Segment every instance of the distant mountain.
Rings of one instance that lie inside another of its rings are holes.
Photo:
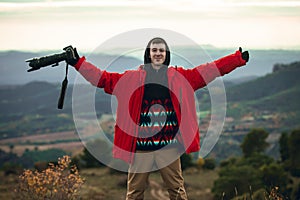
[[[225,79],[225,82],[230,82],[233,84],[231,85],[236,85],[251,81],[256,79],[260,77],[258,76],[254,76],[255,75],[251,76],[246,76],[239,78],[234,78],[227,81]]]
[[[56,85],[45,82],[32,82],[25,85],[12,87],[6,87],[2,86],[0,90],[0,97],[1,101],[0,105],[1,115],[5,115],[7,116],[11,115],[26,114],[35,113],[33,114],[44,113],[53,113],[52,111],[46,108],[54,107],[57,101],[57,97],[59,93],[59,85]]]
[[[237,156],[242,154],[240,147],[242,141],[246,134],[250,132],[252,128],[261,128],[270,133],[270,134],[267,140],[270,145],[266,153],[276,159],[280,159],[279,145],[278,141],[282,132],[290,132],[294,129],[300,128],[300,70],[300,62],[295,62],[288,64],[275,64],[271,72],[266,75],[240,84],[232,85],[227,85],[226,89],[227,101],[226,119],[224,125],[222,133],[218,142],[210,154],[215,156],[217,160],[222,160],[235,155]],[[204,95],[199,95],[201,102],[207,103]],[[206,108],[210,108],[208,105]]]
[[[50,83],[42,81],[35,81],[22,85],[14,85],[6,86],[2,85],[0,88],[0,136],[8,133],[12,136],[23,134],[32,134],[40,131],[47,132],[74,128],[72,116],[72,99],[73,85],[69,84],[65,99],[64,110],[57,109],[57,103],[60,92],[61,83]],[[300,105],[299,101],[300,97],[300,62],[295,62],[290,64],[286,64],[275,65],[273,72],[258,78],[253,77],[245,78],[243,83],[237,84],[240,80],[236,82],[230,83],[225,82],[228,108],[227,111],[227,116],[237,119],[241,119],[249,114],[253,116],[274,115],[280,116],[282,126],[290,125],[293,126],[299,126],[300,114]],[[95,100],[95,105],[98,116],[111,112],[111,96],[104,93],[102,89],[96,89]],[[92,86],[85,84],[75,86],[81,88],[83,92],[76,98],[85,102],[89,94],[85,88]],[[210,100],[208,95],[204,98],[206,90],[200,90],[197,94],[201,106],[209,103]],[[69,117],[61,118],[62,114]],[[211,108],[208,106],[200,108]]]
[[[273,72],[262,77],[237,85],[227,88],[228,114],[237,118],[241,118],[248,115],[257,118],[261,117],[263,121],[263,116],[276,118],[283,128],[293,128],[300,127],[300,75],[300,62],[292,62],[294,63],[286,64],[274,65]]]
[[[54,68],[48,67],[40,69],[40,70],[28,73],[27,71],[29,68],[25,60],[35,57],[39,57],[60,52],[55,52],[51,51],[34,53],[30,52],[10,51],[0,52],[0,85],[20,85],[35,81],[42,81],[54,83],[59,83],[63,80],[65,72],[65,63],[61,61],[60,65]],[[245,67],[236,70],[228,75],[224,76],[224,80],[230,81],[233,79],[243,79],[250,76],[263,76],[272,72],[273,64],[280,63],[286,64],[299,60],[300,51],[276,50],[250,50],[250,60]],[[196,49],[192,49],[187,48],[176,50],[180,53],[187,55],[186,58],[180,58],[181,55],[173,56],[171,64],[174,65],[182,65],[187,68],[194,67],[191,64],[197,65],[211,61],[232,53],[238,49],[219,49],[211,47],[205,49],[206,56],[202,56],[200,52]],[[128,69],[134,69],[138,66],[143,63],[143,58],[138,58],[131,56],[121,55],[123,56],[99,54],[94,55],[87,55],[88,60],[102,69],[105,69],[109,71],[113,71],[122,72]],[[73,83],[78,74],[71,66],[69,72],[69,82]]]
[[[286,64],[293,62],[299,61],[300,54],[300,50],[263,50],[247,49],[246,47],[242,50],[248,50],[250,55],[250,59],[246,66],[237,69],[229,74],[225,75],[222,79],[230,81],[233,79],[238,79],[251,76],[263,76],[269,73],[271,73],[274,65],[279,63]],[[182,53],[186,58],[189,61],[196,65],[212,61],[233,53],[238,49],[238,47],[234,49],[222,49],[210,47],[210,48],[203,47],[203,50],[192,48],[186,47],[182,49],[174,49],[179,51],[177,53]],[[177,61],[175,57],[175,60],[172,60],[171,64],[180,65],[180,61]],[[188,66],[187,64],[183,66]]]
[[[289,91],[293,91],[300,88],[300,62],[295,62],[288,65],[280,64],[281,68],[279,71],[277,68],[278,64],[274,66],[275,70],[271,73],[264,76],[232,87],[227,91],[227,95],[228,101],[232,102],[241,101],[251,101],[269,97],[275,97],[276,95],[289,93]],[[299,97],[298,95],[294,97]],[[292,98],[296,100],[296,98]]]
[[[61,88],[61,84],[56,84],[45,82],[36,81],[20,86],[2,86],[0,89],[0,100],[1,98],[0,106],[0,116],[30,115],[34,115],[36,114],[43,115],[62,114],[60,113],[72,114],[72,97],[73,85],[69,84],[67,88],[65,99],[64,106],[62,110],[57,109],[57,105],[60,93]],[[95,98],[95,106],[99,108],[99,113],[108,112],[107,108],[110,107],[110,95],[105,94],[102,89],[96,89]],[[78,98],[84,101],[90,93],[81,93]],[[84,91],[84,87],[94,87],[92,86],[84,84],[76,86],[77,87]]]
[[[226,120],[219,141],[210,154],[218,160],[226,159],[231,156],[241,154],[240,149],[240,143],[245,135],[253,128],[263,128],[270,133],[271,146],[269,150],[269,154],[277,158],[279,154],[278,145],[278,139],[282,131],[289,131],[300,126],[300,62],[295,62],[288,64],[277,64],[273,66],[269,73],[263,76],[257,77],[252,76],[241,79],[232,79],[232,82],[225,81],[227,100]],[[36,81],[21,85],[4,85],[0,86],[0,140],[3,139],[23,136],[76,130],[74,125],[72,109],[72,95],[74,85],[70,84],[68,87],[63,110],[57,109],[57,103],[60,91],[61,83],[50,83],[43,81]],[[95,110],[98,117],[106,113],[111,113],[112,104],[110,95],[105,94],[102,89],[95,89]],[[210,111],[210,105],[209,91],[202,89],[196,92],[202,111]],[[82,91],[76,98],[81,102],[83,109],[89,96],[91,86],[86,84],[75,85]],[[210,118],[209,114],[201,120],[202,137],[205,136],[205,123],[209,123]]]
[[[65,98],[64,106],[62,110],[58,109],[57,107],[61,86],[60,84],[56,84],[44,82],[37,81],[19,86],[2,86],[0,89],[0,138],[17,137],[22,135],[43,134],[51,132],[57,132],[75,129],[74,124],[72,110],[72,98],[73,84],[68,86]],[[111,107],[111,96],[104,93],[102,89],[97,89],[93,96],[95,99],[95,106],[96,114],[99,118],[104,113],[109,112]],[[83,101],[82,106],[85,106],[85,102],[90,96],[89,92],[83,92],[78,96],[76,98]],[[84,91],[86,87],[92,87],[92,86],[85,84],[75,86],[81,90]]]
[[[6,52],[0,52],[0,85],[19,85],[24,84],[35,81],[42,81],[54,83],[62,82],[65,75],[65,62],[61,62],[58,67],[52,68],[51,66],[42,68],[39,70],[28,73],[29,65],[24,61],[31,58],[44,56],[53,54],[53,52],[47,52],[33,53],[14,51],[8,51]],[[101,54],[97,54],[95,55],[89,55],[88,58],[93,64],[109,71],[117,70],[122,71],[139,66],[142,62],[136,58],[124,56],[117,56]],[[70,66],[69,71],[69,82],[73,83],[76,78],[78,74],[74,68]]]

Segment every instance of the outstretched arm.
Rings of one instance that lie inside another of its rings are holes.
[[[200,88],[205,87],[208,83],[212,81],[217,77],[222,76],[229,73],[235,69],[241,66],[244,66],[249,59],[249,54],[247,50],[243,52],[241,47],[240,46],[239,50],[234,53],[221,58],[210,63],[203,64],[196,67],[192,69],[186,70],[185,76],[190,83],[192,87],[196,90]]]
[[[91,63],[86,61],[86,59],[84,56],[80,58],[76,49],[75,47],[73,50],[73,55],[68,56],[67,63],[75,67],[76,70],[88,81],[93,85],[100,88],[104,88],[105,92],[111,94],[112,94],[114,88],[116,84],[122,75],[122,74],[117,73],[113,73],[102,70],[98,68]]]

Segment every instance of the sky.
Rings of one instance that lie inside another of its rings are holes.
[[[250,49],[300,49],[300,0],[216,0],[114,0],[44,0],[22,0],[4,1],[0,0],[0,51],[9,50],[28,50],[33,51],[61,49],[70,44],[84,51],[90,51],[110,38],[122,33],[138,29],[150,28],[171,30],[182,34],[201,45],[206,44],[212,45],[218,48],[229,48],[241,46]]]

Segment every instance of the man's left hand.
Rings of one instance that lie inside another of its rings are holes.
[[[242,59],[246,61],[247,63],[249,60],[249,52],[247,51],[242,52],[242,49],[243,48],[239,47],[239,51],[240,51],[242,55]]]

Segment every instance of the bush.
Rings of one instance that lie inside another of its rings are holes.
[[[20,156],[20,160],[23,166],[27,168],[31,168],[34,167],[34,163],[39,162],[51,162],[57,159],[57,157],[62,157],[67,154],[64,150],[60,149],[58,149],[52,148],[54,149],[49,149],[41,151],[37,149],[30,151],[25,151],[21,157]]]
[[[245,137],[241,145],[241,148],[245,157],[249,157],[257,153],[263,153],[265,150],[269,145],[266,141],[266,140],[268,136],[270,134],[263,129],[252,129]]]
[[[205,161],[203,167],[205,169],[214,170],[216,166],[215,160],[212,158],[209,158],[205,159]]]
[[[281,190],[281,191],[285,192],[287,191],[288,177],[287,173],[286,173],[281,165],[274,163],[272,163],[268,165],[263,165],[260,169],[262,176],[262,180],[265,186],[275,186],[280,188]]]
[[[105,165],[106,164],[101,162],[106,161],[104,162],[109,163],[112,159],[112,154],[111,156],[112,149],[107,142],[101,139],[94,139],[96,140],[89,141],[83,151],[83,153],[80,157],[80,158],[83,162],[83,166],[81,167],[89,168],[100,167],[104,167]]]
[[[263,186],[262,181],[261,181],[259,176],[260,176],[259,172],[257,170],[250,166],[228,166],[220,169],[219,176],[220,176],[214,183],[213,190],[212,190],[215,195],[216,199],[221,199],[223,192],[225,195],[226,199],[231,199],[236,196],[237,196],[236,193],[242,194],[247,193],[249,192],[249,188],[251,185],[252,190],[255,191],[262,187]]]
[[[41,172],[28,170],[24,170],[23,174],[19,178],[18,185],[15,191],[16,199],[22,199],[27,200],[31,199],[38,200],[46,199],[53,200],[60,200],[79,199],[79,191],[84,182],[84,181],[79,174],[76,165],[70,166],[71,160],[69,156],[64,156],[58,159],[58,166],[50,163],[48,168]]]
[[[7,176],[11,174],[20,174],[21,171],[22,173],[22,167],[18,164],[9,162],[5,162],[2,166],[2,168],[1,169],[5,172],[3,173]]]
[[[185,154],[181,155],[181,158],[180,156],[182,170],[184,170],[190,167],[193,167],[194,165],[192,158],[193,157],[189,154],[183,153]]]
[[[280,138],[280,146],[281,160],[286,171],[288,171],[292,176],[296,177],[300,177],[300,159],[299,155],[300,145],[299,147],[300,139],[300,129],[295,129],[297,130],[293,130],[290,134],[286,133],[283,133]]]
[[[0,169],[3,169],[5,163],[17,164],[18,162],[18,156],[15,154],[11,152],[8,153],[0,149]]]
[[[267,193],[265,189],[260,189],[256,191],[255,191],[253,195],[253,198],[251,199],[260,200],[266,200],[267,198],[266,197]]]
[[[300,183],[295,187],[294,188],[292,194],[292,199],[300,199]]]
[[[267,193],[266,198],[268,200],[279,200],[287,199],[289,198],[285,198],[281,193],[280,195],[279,188],[280,187],[274,187],[270,190],[271,191]]]

